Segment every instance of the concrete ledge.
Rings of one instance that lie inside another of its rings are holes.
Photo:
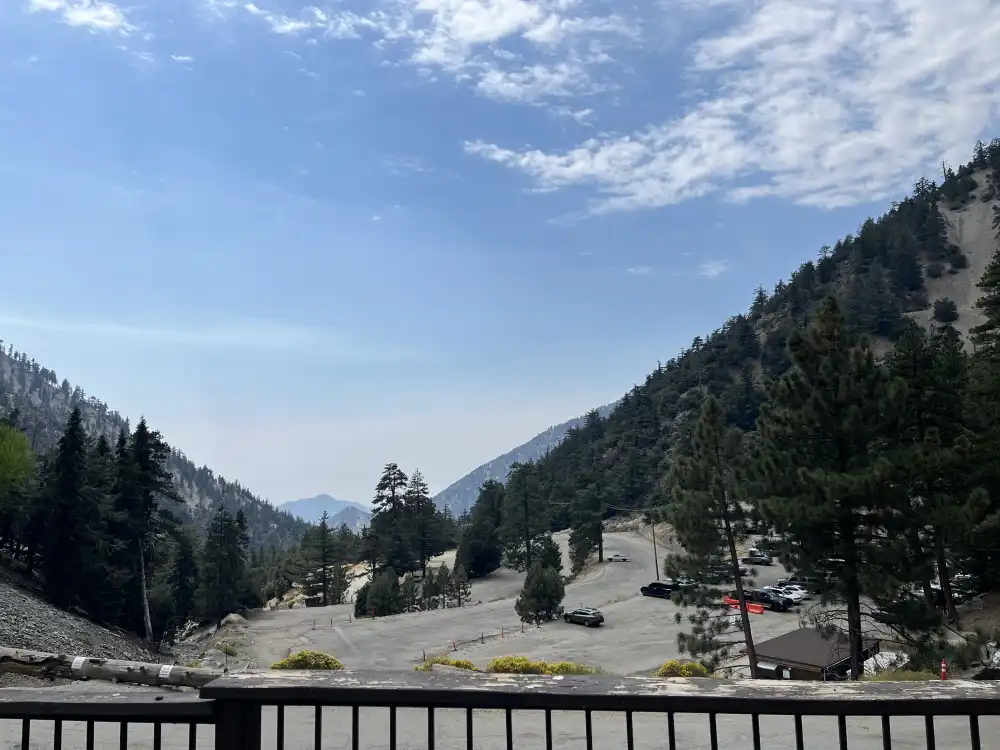
[[[267,704],[347,706],[378,706],[530,710],[671,712],[686,713],[879,716],[970,715],[1000,715],[1000,683],[965,681],[902,682],[804,682],[757,680],[622,678],[603,676],[556,676],[401,672],[373,673],[350,673],[284,672],[223,676],[200,689],[201,698]]]

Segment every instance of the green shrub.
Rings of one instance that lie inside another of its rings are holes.
[[[951,256],[950,261],[952,269],[965,269],[968,265],[968,257],[963,253],[959,252]]]
[[[953,322],[959,318],[959,313],[955,302],[948,298],[943,298],[934,302],[933,309],[933,316],[934,320],[944,323],[949,323]]]
[[[531,660],[523,656],[507,656],[496,658],[490,661],[486,668],[486,672],[508,674],[567,675],[587,675],[600,674],[603,672],[599,668],[567,662],[548,663],[540,660]]]
[[[938,279],[944,275],[945,270],[943,264],[939,262],[933,262],[927,266],[927,274],[929,278]]]
[[[227,656],[232,657],[236,657],[238,653],[237,647],[230,643],[226,642],[220,642],[216,644],[216,648],[221,652]]]
[[[670,660],[663,664],[653,675],[660,678],[667,678],[682,677],[686,678],[701,677],[710,677],[711,675],[708,669],[703,665],[697,662],[683,662],[676,660]]]
[[[446,655],[433,657],[414,667],[414,671],[431,671],[432,666],[437,665],[447,666],[470,671],[479,671],[472,662],[466,659],[454,659]]]
[[[319,652],[307,650],[303,650],[293,654],[286,658],[271,665],[271,669],[304,670],[344,670],[343,664],[333,656]]]

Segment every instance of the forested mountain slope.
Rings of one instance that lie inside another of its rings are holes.
[[[571,429],[579,428],[583,425],[584,417],[578,417],[543,431],[527,442],[496,458],[476,468],[434,496],[433,500],[440,509],[449,508],[457,518],[475,503],[480,488],[485,481],[492,479],[502,482],[506,480],[512,464],[537,460],[559,444]],[[615,405],[611,404],[600,407],[598,411],[603,418],[610,414]]]
[[[127,420],[105,404],[64,379],[60,381],[55,373],[0,339],[0,414],[7,414],[16,409],[19,413],[19,421],[38,453],[53,447],[59,439],[74,408],[79,407],[89,434],[107,436],[112,445],[120,431],[129,429]],[[278,510],[238,483],[216,475],[207,467],[198,467],[176,448],[172,448],[167,464],[191,521],[204,529],[218,508],[226,508],[232,513],[243,510],[253,544],[287,546],[299,541],[309,525],[286,512]]]
[[[952,323],[963,334],[982,320],[974,307],[978,294],[976,286],[998,246],[997,232],[1000,227],[1000,138],[987,145],[977,144],[973,161],[956,171],[946,167],[939,183],[922,178],[911,194],[879,218],[866,220],[856,232],[820,250],[816,260],[804,263],[787,281],[779,281],[771,292],[759,288],[747,312],[732,317],[706,337],[697,336],[686,350],[649,374],[644,383],[628,392],[606,418],[588,421],[584,429],[573,428],[551,452],[511,474],[507,484],[535,495],[549,511],[552,529],[569,526],[571,500],[598,482],[609,512],[655,506],[657,485],[673,447],[685,441],[704,396],[710,392],[721,400],[729,422],[745,430],[753,430],[766,385],[791,367],[787,343],[792,332],[810,323],[826,295],[835,294],[853,332],[869,335],[883,352],[914,322],[929,325],[933,319]]]

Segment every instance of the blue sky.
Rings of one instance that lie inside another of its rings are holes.
[[[593,0],[337,0],[333,2],[205,0],[113,4],[107,0],[13,0],[0,4],[0,336],[129,416],[144,414],[187,454],[277,502],[322,492],[366,501],[385,461],[422,469],[435,491],[550,425],[617,398],[652,367],[747,306],[756,285],[769,287],[946,161],[966,161],[977,138],[997,134],[1000,70],[1000,4],[995,0],[656,0],[635,4]]]

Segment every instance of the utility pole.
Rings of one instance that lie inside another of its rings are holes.
[[[658,556],[655,537],[655,523],[653,518],[651,515],[647,515],[647,519],[650,525],[652,539],[652,543],[656,576],[656,581],[660,578],[658,562]]]

